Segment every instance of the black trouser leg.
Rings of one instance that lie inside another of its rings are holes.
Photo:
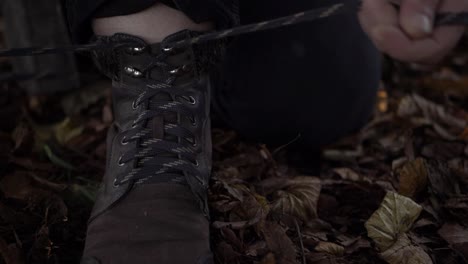
[[[233,41],[228,50],[226,62],[223,69],[224,81],[214,92],[218,110],[227,123],[245,136],[260,142],[275,144],[285,144],[300,134],[301,138],[296,145],[311,148],[318,148],[361,127],[368,119],[372,111],[380,76],[380,55],[362,31],[355,14],[347,14],[309,23],[287,27],[276,30],[245,35]],[[292,0],[287,2],[278,0],[243,0],[240,6],[241,24],[267,20],[339,1],[316,1]]]

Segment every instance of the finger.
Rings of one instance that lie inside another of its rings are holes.
[[[429,36],[433,31],[435,13],[438,7],[440,0],[402,0],[400,8],[400,27],[404,30],[406,34],[412,38],[417,39],[423,38]]]
[[[371,38],[371,39],[375,40],[375,33],[379,30],[376,30],[380,27],[398,27],[399,23],[399,18],[397,10],[386,0],[362,0],[362,7],[359,13],[359,19],[363,29]]]
[[[461,26],[442,26],[434,29],[432,35],[423,39],[415,39],[408,36],[407,31],[405,35],[393,29],[380,29],[376,38],[381,40],[379,43],[379,47],[383,51],[395,58],[400,60],[416,62],[427,64],[433,64],[438,62],[450,52],[455,46],[463,34],[465,28]],[[468,10],[468,0],[446,0],[438,5],[438,12],[458,12]]]
[[[463,29],[446,27],[435,29],[433,35],[429,38],[419,39],[419,40],[410,38],[407,34],[395,27],[381,27],[374,33],[376,45],[384,52],[396,59],[406,61],[428,64],[432,64],[436,63],[440,60],[456,45],[463,33]]]

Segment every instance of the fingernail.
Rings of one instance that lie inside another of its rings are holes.
[[[411,16],[408,22],[408,33],[418,36],[422,33],[426,35],[432,33],[433,29],[433,25],[431,20],[428,16],[422,14]]]

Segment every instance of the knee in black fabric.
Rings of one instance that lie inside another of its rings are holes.
[[[365,124],[373,110],[374,101],[380,78],[380,55],[362,31],[356,18],[351,15],[332,18],[323,21],[311,23],[243,36],[233,41],[227,52],[223,80],[226,85],[220,85],[214,90],[215,104],[228,124],[246,136],[261,142],[273,144],[285,144],[301,133],[300,144],[309,148],[317,148],[349,133]],[[268,10],[259,10],[259,15],[264,19],[271,15]],[[253,16],[253,10],[244,11],[241,5],[241,20],[246,19],[242,15],[247,13]],[[255,17],[248,17],[247,22],[255,21]],[[275,15],[287,15],[274,10]],[[304,8],[304,1],[293,1],[302,3],[300,8]],[[280,5],[279,0],[274,0],[274,5]],[[288,4],[289,11],[295,9]]]

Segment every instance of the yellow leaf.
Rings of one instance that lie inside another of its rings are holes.
[[[413,201],[411,199],[393,192],[388,192],[379,208],[374,213],[366,223],[365,226],[367,230],[368,236],[374,240],[380,250],[384,251],[391,247],[397,240],[400,235],[406,233],[411,227],[414,222],[419,216],[422,210],[422,207]]]

